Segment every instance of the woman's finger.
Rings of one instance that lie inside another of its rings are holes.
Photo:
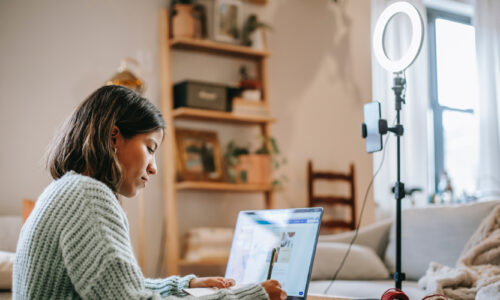
[[[217,277],[215,280],[214,285],[215,283],[216,287],[220,288],[224,288],[226,285],[224,279],[220,277]]]

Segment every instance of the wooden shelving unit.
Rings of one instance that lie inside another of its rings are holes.
[[[263,124],[268,123],[273,123],[277,120],[272,117],[265,117],[246,115],[237,115],[227,112],[212,111],[200,109],[188,108],[178,108],[173,110],[173,117],[176,119],[183,119],[200,120],[216,122],[237,123],[253,125]]]
[[[261,51],[242,46],[225,44],[206,40],[182,39],[169,39],[169,30],[168,9],[163,9],[160,15],[160,51],[161,73],[161,111],[167,123],[165,134],[166,139],[162,153],[162,167],[164,171],[163,182],[163,192],[165,223],[165,243],[164,248],[166,252],[163,263],[167,266],[167,275],[182,274],[181,267],[205,266],[218,266],[225,265],[226,261],[219,260],[201,261],[187,261],[180,258],[180,251],[178,225],[177,193],[190,190],[219,192],[244,193],[263,193],[266,208],[274,208],[272,189],[270,185],[233,184],[222,182],[204,182],[190,181],[176,182],[175,128],[173,125],[175,120],[190,120],[234,124],[240,124],[259,127],[262,135],[266,137],[270,137],[270,125],[277,119],[267,116],[239,115],[228,112],[213,111],[189,108],[180,108],[174,109],[173,96],[173,88],[171,64],[171,50],[192,51],[228,57],[235,57],[250,60],[257,64],[258,75],[262,86],[262,105],[268,106],[267,71],[267,59],[271,54],[267,51]]]
[[[176,190],[194,190],[217,191],[245,192],[266,192],[271,190],[271,185],[241,184],[236,184],[221,182],[206,182],[186,181],[176,183]]]
[[[192,39],[184,38],[177,38],[169,40],[169,46],[174,49],[180,49],[198,51],[217,54],[228,56],[252,59],[261,59],[270,56],[270,53],[267,51],[256,50],[251,48],[237,45],[226,44],[214,42],[209,40]]]

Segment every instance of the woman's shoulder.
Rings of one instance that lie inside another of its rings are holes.
[[[47,191],[44,192],[45,196],[39,197],[46,201],[51,202],[57,207],[73,213],[77,213],[81,214],[85,211],[94,215],[104,215],[115,218],[123,219],[123,213],[118,198],[107,185],[100,181],[88,176],[83,175],[73,171],[69,171],[58,179],[52,182]]]
[[[100,181],[73,171],[69,171],[61,177],[53,181],[45,190],[40,197],[39,200],[53,202],[64,203],[68,204],[75,201],[75,200],[81,202],[80,204],[86,206],[96,201],[107,206],[120,206],[116,196],[113,192],[107,185]]]
[[[69,188],[77,190],[81,192],[92,193],[99,193],[107,197],[112,198],[116,198],[116,197],[112,190],[104,183],[98,180],[88,176],[78,173],[74,171],[69,171],[60,178],[53,182],[55,185],[66,186]]]

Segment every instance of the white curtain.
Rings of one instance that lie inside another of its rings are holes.
[[[416,60],[406,71],[407,88],[406,93],[406,102],[401,112],[401,118],[405,131],[401,139],[402,151],[401,161],[402,167],[401,179],[407,187],[422,187],[423,192],[415,195],[415,206],[426,205],[430,187],[433,176],[429,176],[429,166],[433,164],[429,150],[432,140],[432,131],[428,129],[428,119],[432,119],[429,115],[428,68],[428,54],[427,37],[424,35],[424,42],[420,53]],[[381,169],[374,182],[374,197],[378,210],[384,214],[391,213],[395,210],[396,202],[390,188],[396,183],[396,138],[394,134],[390,133],[383,138],[389,137],[385,152],[385,159]],[[396,117],[394,95],[392,89],[394,76],[380,66],[376,59],[372,54],[372,87],[373,101],[380,101],[382,109],[382,118],[387,119],[390,126]],[[385,37],[385,49],[391,59],[399,59],[400,55],[407,49],[412,36],[411,23],[406,16],[396,15],[388,25]],[[377,19],[381,12],[389,5],[396,1],[380,0],[372,0],[372,15],[371,19],[372,33]],[[425,8],[421,0],[409,1],[418,9],[426,25],[426,13]],[[374,156],[373,164],[374,172],[378,169],[384,152],[377,152]],[[406,198],[403,201],[403,207],[411,206],[410,199]],[[427,29],[423,33],[427,35]]]
[[[478,69],[479,85],[479,126],[480,130],[479,137],[479,155],[478,184],[479,190],[483,198],[498,198],[500,195],[500,125],[499,119],[500,111],[500,0],[476,0],[474,20]]]

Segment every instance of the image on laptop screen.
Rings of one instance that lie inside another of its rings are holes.
[[[225,276],[234,279],[237,284],[258,283],[265,281],[269,275],[271,279],[278,280],[288,295],[288,299],[305,299],[309,282],[323,211],[322,207],[312,208],[250,211],[243,211],[239,213]],[[271,257],[275,258],[271,264]]]

